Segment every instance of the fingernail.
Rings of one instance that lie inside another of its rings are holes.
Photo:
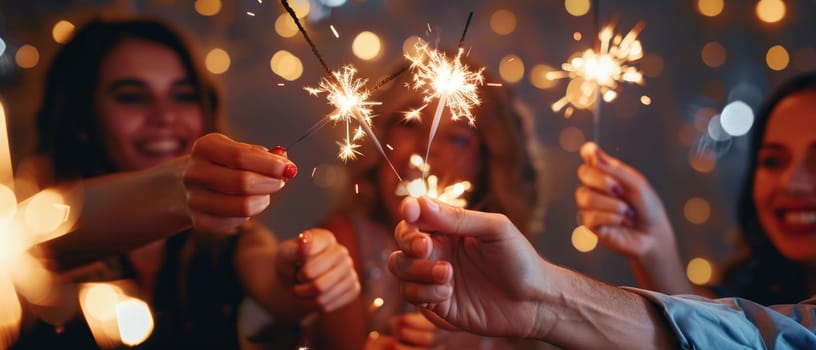
[[[304,231],[298,235],[298,260],[302,261],[305,260],[308,255],[309,250],[310,250],[313,239],[312,235],[310,231]]]
[[[443,263],[437,263],[436,265],[432,267],[432,275],[435,281],[441,283],[443,283],[447,281],[447,276],[448,272],[447,266]]]
[[[622,197],[624,193],[624,192],[623,188],[619,185],[615,184],[616,185],[612,185],[610,189],[613,194],[614,195],[618,197]]]
[[[631,208],[626,208],[626,209],[624,212],[624,216],[629,219],[634,219],[636,214]]]
[[[438,212],[439,210],[439,205],[432,200],[426,198],[425,202],[430,212]]]
[[[297,166],[293,164],[287,164],[283,171],[283,181],[287,181],[296,176],[298,172]]]
[[[285,148],[282,146],[275,146],[270,149],[269,148],[269,152],[274,154],[286,157],[287,156],[287,152]]]
[[[595,154],[598,161],[600,165],[605,166],[609,165],[609,164],[605,158],[602,151],[601,150],[596,148]]]

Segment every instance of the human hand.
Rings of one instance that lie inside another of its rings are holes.
[[[462,329],[487,336],[528,336],[537,331],[538,304],[547,282],[543,281],[546,264],[529,242],[504,215],[471,211],[446,205],[423,197],[418,199],[410,198],[404,199],[401,208],[403,219],[395,228],[395,238],[401,251],[393,252],[389,260],[389,268],[403,283],[403,289],[406,299],[420,306],[423,313],[435,324],[446,329]]]
[[[232,232],[242,223],[266,209],[270,203],[270,195],[280,190],[286,182],[297,174],[297,166],[287,159],[285,151],[280,147],[269,151],[265,147],[237,142],[222,134],[212,133],[199,138],[193,146],[192,153],[183,172],[183,183],[186,190],[188,211],[196,230],[208,232]]]
[[[619,160],[608,155],[594,143],[588,142],[581,147],[580,153],[584,163],[578,168],[578,176],[583,185],[576,190],[575,198],[583,220],[583,224],[598,236],[599,242],[608,248],[625,256],[636,260],[657,259],[676,247],[673,231],[662,202],[646,178],[637,170]]]
[[[361,288],[352,260],[346,247],[338,243],[330,231],[322,229],[312,229],[303,232],[298,237],[284,241],[280,244],[276,261],[276,270],[279,282],[286,288],[290,290],[297,300],[308,308],[325,312],[331,312],[347,304],[358,297]]]

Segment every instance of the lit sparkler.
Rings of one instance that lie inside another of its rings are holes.
[[[590,49],[574,54],[570,60],[562,65],[563,71],[549,72],[546,77],[551,80],[565,78],[570,79],[565,95],[551,106],[556,113],[566,107],[565,116],[571,115],[574,109],[585,109],[594,108],[596,123],[596,140],[597,138],[597,124],[601,101],[610,102],[615,101],[620,82],[643,84],[642,74],[634,64],[643,57],[643,50],[640,41],[636,38],[645,26],[641,21],[624,36],[613,33],[613,26],[608,26],[602,29],[598,35],[599,43],[597,50]]]
[[[342,161],[354,160],[360,153],[357,149],[360,145],[356,142],[361,140],[368,134],[375,138],[370,130],[371,122],[371,111],[370,106],[379,103],[367,101],[370,93],[364,88],[368,80],[355,77],[357,71],[351,66],[344,66],[340,71],[332,72],[333,79],[325,78],[321,81],[318,88],[305,88],[309,93],[316,96],[326,92],[328,103],[336,108],[328,117],[331,121],[345,123],[346,136],[343,142],[338,142],[340,149],[338,156]],[[352,121],[356,121],[358,125],[352,133]]]
[[[467,201],[461,196],[466,192],[472,191],[472,184],[468,181],[464,181],[458,182],[440,189],[438,177],[434,175],[430,175],[426,178],[420,177],[410,181],[405,185],[399,185],[394,193],[399,196],[410,196],[415,198],[424,196],[437,199],[447,204],[463,208],[467,205]],[[417,154],[413,154],[410,158],[411,165],[425,174],[430,171],[430,166]]]
[[[360,145],[353,142],[360,140],[365,134],[369,137],[399,180],[403,182],[401,177],[394,167],[378,139],[371,128],[371,112],[368,106],[377,103],[368,102],[369,91],[364,88],[367,80],[355,78],[356,70],[350,66],[344,66],[341,70],[332,72],[296,15],[287,0],[280,0],[283,6],[295,23],[298,29],[311,48],[314,54],[327,74],[320,83],[319,88],[306,88],[311,94],[315,95],[325,92],[328,98],[328,102],[336,108],[334,112],[316,124],[297,140],[294,145],[318,130],[332,120],[342,120],[346,122],[346,137],[345,142],[339,143],[341,149],[338,157],[345,161],[354,158],[361,153],[356,150]],[[349,122],[353,117],[358,123],[358,127],[352,137]],[[375,90],[388,81],[382,81],[375,86]],[[401,72],[387,78],[387,80],[393,79]]]
[[[452,119],[466,118],[471,126],[475,126],[475,120],[472,113],[472,108],[479,105],[480,101],[477,94],[477,86],[484,84],[483,69],[474,70],[460,61],[464,51],[462,45],[472,16],[472,12],[469,17],[456,54],[453,58],[448,58],[446,54],[436,49],[430,49],[427,43],[419,42],[416,47],[416,56],[405,55],[412,62],[411,67],[414,71],[412,88],[423,91],[425,104],[420,110],[426,107],[428,103],[437,100],[437,108],[434,114],[429,135],[425,158],[427,159],[432,143],[440,122],[442,114],[446,107],[449,111]]]

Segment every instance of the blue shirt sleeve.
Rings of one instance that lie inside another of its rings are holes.
[[[668,325],[674,333],[681,349],[816,349],[816,299],[810,299],[799,304],[787,305],[764,306],[745,299],[735,298],[710,299],[693,295],[670,296],[652,291],[626,287],[626,289],[642,296],[654,303],[662,313]]]

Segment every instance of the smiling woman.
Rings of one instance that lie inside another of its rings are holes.
[[[282,148],[273,149],[237,142],[216,131],[219,117],[217,91],[202,72],[181,36],[160,21],[137,18],[95,19],[81,27],[56,55],[46,78],[45,97],[38,117],[39,153],[21,164],[20,171],[35,175],[40,188],[80,182],[85,194],[78,224],[70,234],[39,244],[42,256],[62,281],[108,283],[125,280],[133,283],[128,292],[148,302],[155,316],[155,330],[140,348],[237,348],[239,343],[237,324],[239,303],[249,297],[276,319],[272,326],[283,331],[270,341],[281,347],[294,347],[293,330],[308,313],[334,310],[356,297],[360,289],[347,251],[327,230],[311,230],[279,244],[269,230],[249,219],[261,213],[270,204],[270,197],[298,172]],[[88,349],[109,346],[109,333],[89,309],[115,307],[97,299],[83,300],[82,315],[43,312],[35,326],[27,327],[15,349],[64,347]],[[135,345],[119,330],[113,345]]]

